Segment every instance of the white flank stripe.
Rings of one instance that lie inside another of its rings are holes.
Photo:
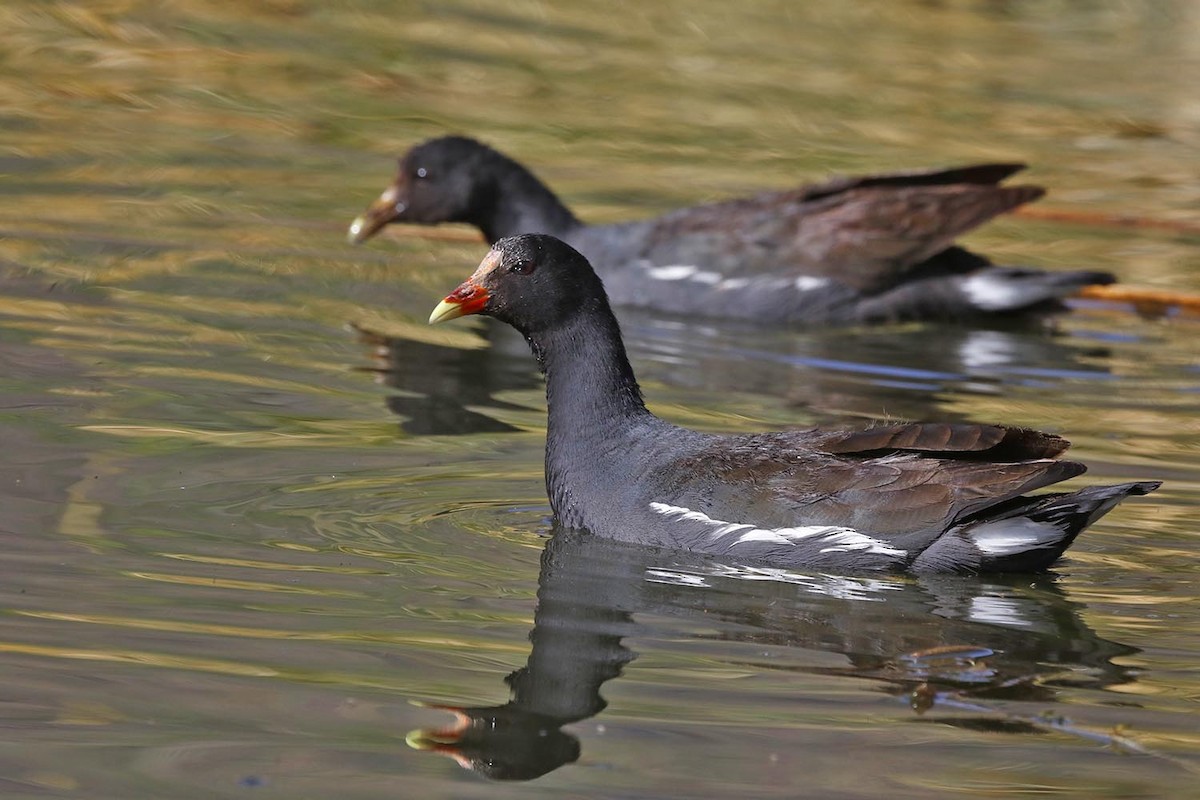
[[[654,279],[667,281],[682,280],[690,277],[697,272],[697,268],[689,265],[675,265],[667,266],[655,267],[648,269],[648,274]]]
[[[800,276],[795,279],[794,284],[795,288],[801,291],[810,291],[824,287],[829,284],[829,279],[825,278],[810,276]]]
[[[1016,518],[981,524],[973,528],[967,534],[983,553],[999,556],[1011,555],[1030,550],[1050,547],[1056,544],[1062,537],[1062,532],[1052,525],[1034,522],[1025,518]]]
[[[728,278],[720,282],[718,288],[722,290],[734,290],[744,288],[752,282],[747,278]]]
[[[906,551],[892,547],[881,541],[848,528],[835,526],[808,526],[773,529],[761,529],[748,524],[726,522],[714,519],[701,512],[657,502],[651,502],[649,507],[656,513],[682,521],[697,522],[711,527],[710,538],[714,540],[735,534],[740,534],[738,539],[730,546],[753,542],[763,542],[795,545],[802,540],[819,538],[827,545],[818,552],[862,552],[899,557],[906,556]]]
[[[751,542],[767,542],[777,544],[794,544],[794,542],[780,533],[763,529],[752,529],[750,532],[742,534],[734,544],[741,544]]]
[[[671,266],[649,267],[647,272],[651,278],[666,281],[673,281],[688,280],[713,286],[721,286],[724,282],[722,276],[716,272],[699,270],[697,267],[689,265],[669,265]]]
[[[826,534],[824,539],[832,544],[823,548],[820,552],[850,552],[854,551],[883,552],[882,548],[891,554],[898,555],[905,555],[906,551],[892,548],[876,539],[859,533],[851,529],[841,528],[831,528],[834,532]]]

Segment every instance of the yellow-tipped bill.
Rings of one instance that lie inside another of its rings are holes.
[[[434,324],[464,316],[478,313],[482,311],[488,300],[488,291],[469,280],[461,284],[458,288],[439,303],[432,312],[429,318],[429,324]]]
[[[389,187],[379,198],[370,205],[366,211],[355,219],[348,230],[347,239],[352,244],[359,244],[365,241],[389,223],[398,220],[404,212],[406,208],[405,204],[399,200],[399,193],[395,187]]]

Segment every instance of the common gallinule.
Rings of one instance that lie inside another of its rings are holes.
[[[586,226],[524,166],[474,140],[457,136],[432,139],[413,148],[401,160],[396,181],[350,226],[350,241],[361,242],[392,221],[428,224],[465,221],[478,227],[490,243],[521,233],[549,233],[570,243],[587,257],[604,280],[612,302],[691,315],[733,317],[764,323],[814,324],[876,322],[906,319],[970,319],[1061,307],[1059,300],[1086,285],[1113,283],[1112,274],[1094,271],[1047,271],[999,266],[952,243],[957,237],[999,214],[1043,195],[1041,187],[996,185],[1023,165],[984,164],[954,169],[834,179],[822,184],[678,210],[653,219],[610,225]]]
[[[894,424],[854,431],[804,430],[737,436],[712,435],[678,427],[654,416],[646,409],[601,281],[581,254],[555,237],[534,234],[512,237],[496,243],[474,274],[434,308],[430,323],[479,313],[509,324],[525,336],[545,374],[548,411],[545,483],[557,524],[612,539],[691,550],[777,566],[844,571],[983,572],[1040,570],[1055,562],[1079,532],[1126,497],[1156,490],[1159,482],[1136,482],[1032,496],[1022,494],[1082,474],[1084,465],[1055,459],[1070,444],[1058,436],[1027,429],[975,424]]]

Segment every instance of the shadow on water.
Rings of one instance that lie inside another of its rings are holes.
[[[1042,386],[1065,380],[1101,382],[1115,379],[1105,363],[1111,353],[1106,345],[1059,334],[1055,329],[1035,324],[1015,324],[1009,327],[906,326],[853,331],[793,332],[765,331],[746,326],[686,323],[639,312],[623,314],[627,341],[642,381],[686,390],[770,397],[819,415],[917,419],[958,417],[952,412],[938,407],[938,394],[949,390],[998,395],[1013,385]],[[529,411],[537,409],[496,399],[502,392],[539,390],[542,384],[525,342],[507,327],[486,323],[479,332],[488,347],[468,349],[357,329],[361,342],[374,347],[375,365],[366,369],[376,373],[382,382],[403,392],[387,398],[389,408],[404,419],[400,428],[413,435],[451,435],[512,432],[519,429],[488,412]]]
[[[946,416],[947,411],[939,407],[937,395],[951,390],[996,395],[1015,385],[1045,385],[1068,379],[1105,381],[1113,379],[1106,361],[1112,352],[1107,346],[1064,335],[1051,323],[1033,320],[1000,322],[988,326],[914,325],[861,328],[850,331],[833,329],[780,334],[745,328],[677,323],[641,315],[627,315],[624,326],[632,354],[644,365],[638,374],[645,380],[656,380],[672,386],[777,397],[789,404],[821,412],[877,418],[882,415],[915,419]]]
[[[374,347],[375,365],[362,370],[374,372],[383,383],[404,392],[387,397],[387,407],[403,419],[401,429],[412,435],[453,435],[514,432],[519,428],[469,407],[479,407],[497,410],[531,410],[526,407],[496,399],[495,395],[500,391],[536,389],[541,384],[530,357],[490,352],[486,349],[466,349],[401,337],[390,337],[355,327],[361,342]]]
[[[531,651],[525,666],[504,678],[512,698],[502,706],[431,706],[456,714],[450,727],[413,731],[406,740],[413,747],[450,756],[465,768],[497,780],[532,780],[580,758],[581,741],[562,726],[598,715],[607,706],[599,690],[638,655],[622,642],[629,636],[653,636],[652,624],[635,621],[635,614],[680,616],[722,625],[715,639],[807,649],[844,655],[845,667],[785,667],[813,674],[849,676],[877,681],[882,691],[904,699],[918,716],[947,724],[998,732],[1033,733],[1054,730],[1120,745],[1115,736],[1076,729],[1065,718],[1019,716],[999,709],[1000,701],[1054,702],[1059,688],[1084,685],[1094,689],[1135,682],[1135,673],[1113,662],[1138,650],[1097,636],[1080,618],[1081,606],[1065,598],[1050,578],[997,581],[945,576],[910,580],[813,575],[730,566],[560,531],[548,544],[542,558]],[[772,663],[746,663],[757,670],[780,668]]]

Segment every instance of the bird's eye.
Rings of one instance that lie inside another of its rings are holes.
[[[414,172],[417,178],[423,179],[428,177],[428,170],[424,167],[420,167]]]
[[[521,259],[510,266],[509,271],[515,273],[525,275],[532,273],[536,267],[536,262],[528,259]]]

